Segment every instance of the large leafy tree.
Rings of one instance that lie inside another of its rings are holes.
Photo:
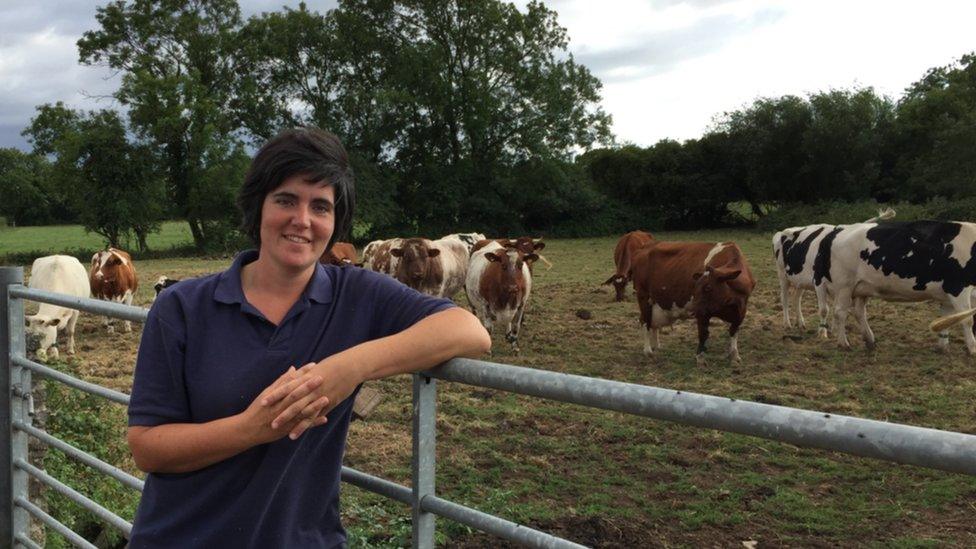
[[[976,157],[973,153],[973,145],[976,141],[976,53],[970,53],[949,66],[933,68],[920,80],[911,86],[897,106],[895,149],[898,154],[898,174],[905,184],[908,197],[918,200],[932,196],[956,197],[976,195]]]
[[[237,85],[238,33],[242,24],[237,0],[116,0],[96,10],[99,29],[86,32],[78,42],[81,63],[106,65],[122,73],[122,82],[115,96],[127,108],[133,129],[158,149],[166,178],[168,195],[179,215],[188,222],[195,242],[200,249],[225,245],[234,212],[233,194],[240,180],[224,179],[229,174],[239,175],[242,150],[238,136],[238,123],[232,111]]]
[[[303,7],[251,19],[243,32],[248,38],[247,70],[258,84],[246,87],[252,100],[241,106],[248,128],[261,136],[283,120],[306,120],[334,130],[365,161],[396,171],[396,203],[411,215],[402,225],[431,231],[451,228],[463,219],[468,226],[488,227],[501,212],[497,207],[512,198],[504,183],[516,163],[532,158],[565,158],[577,148],[609,140],[609,117],[598,108],[600,82],[566,53],[567,36],[553,12],[539,2],[531,2],[522,12],[511,4],[495,0],[471,3],[452,0],[343,0],[337,9],[322,16]],[[274,96],[282,90],[286,98]]]
[[[129,141],[126,126],[118,113],[105,110],[86,114],[69,109],[59,103],[54,105],[42,105],[24,133],[33,144],[37,155],[49,155],[55,159],[49,176],[67,198],[79,220],[86,229],[102,236],[108,245],[121,247],[125,239],[134,236],[140,249],[147,250],[146,236],[158,229],[162,214],[162,185],[154,173],[155,159],[149,146]]]

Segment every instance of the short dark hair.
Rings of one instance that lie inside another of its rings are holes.
[[[290,177],[301,174],[310,185],[323,182],[334,187],[335,201],[335,229],[326,249],[331,249],[334,242],[346,236],[351,228],[355,201],[354,174],[349,162],[348,154],[337,136],[329,132],[313,126],[286,129],[264,144],[254,157],[237,197],[237,204],[242,214],[240,230],[249,237],[256,246],[260,247],[260,231],[262,207],[266,196]]]

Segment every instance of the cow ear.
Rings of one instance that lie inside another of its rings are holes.
[[[537,251],[545,248],[545,243],[541,242],[541,238],[540,241],[535,242],[534,245],[534,249]]]
[[[539,258],[538,254],[532,253],[530,253],[524,257],[524,261],[532,263],[533,262],[537,261]]]
[[[702,272],[694,272],[692,276],[694,281],[696,281],[703,276],[704,273]]]
[[[402,248],[391,248],[390,251],[391,256],[399,258],[401,258],[403,254],[403,252]]]
[[[48,320],[45,323],[46,326],[57,326],[61,323],[61,319],[57,318],[52,318]]]
[[[737,270],[721,272],[718,276],[718,281],[722,282],[723,281],[729,281],[735,279],[741,273],[741,269]]]
[[[500,257],[493,252],[489,252],[485,254],[485,259],[489,261],[490,262],[498,262],[501,260]]]
[[[610,277],[604,282],[600,285],[608,285],[612,284],[617,277],[616,273]]]
[[[437,257],[440,253],[440,249],[434,248],[430,248],[427,250],[428,256],[429,257]]]

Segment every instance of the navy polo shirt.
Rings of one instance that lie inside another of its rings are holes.
[[[424,295],[384,275],[357,268],[317,265],[313,276],[300,298],[277,327],[246,301],[241,286],[241,267],[257,258],[257,251],[240,253],[226,272],[181,282],[162,292],[153,304],[142,333],[128,414],[130,425],[153,426],[170,423],[201,423],[241,413],[265,388],[291,367],[322,359],[363,342],[400,332],[428,315],[453,306],[451,301]],[[282,439],[255,447],[197,471],[178,474],[149,473],[134,523],[129,547],[328,548],[343,544],[346,538],[339,516],[340,467],[355,393],[332,410],[325,425],[307,430],[298,440]]]

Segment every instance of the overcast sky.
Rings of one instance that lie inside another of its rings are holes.
[[[568,29],[571,53],[604,83],[602,107],[613,116],[617,140],[648,146],[663,138],[686,139],[700,136],[721,112],[737,109],[761,96],[802,95],[832,88],[870,86],[895,99],[930,67],[948,64],[976,48],[976,2],[961,0],[550,0],[545,3],[558,12],[560,23]],[[81,110],[113,107],[112,101],[96,98],[111,95],[119,79],[100,68],[79,65],[76,43],[84,31],[96,28],[95,7],[106,2],[77,0],[1,0],[0,5],[0,147],[29,148],[20,134],[39,104],[60,101]],[[240,0],[245,16],[299,2],[278,0]],[[307,0],[309,6],[323,11],[336,2]]]

